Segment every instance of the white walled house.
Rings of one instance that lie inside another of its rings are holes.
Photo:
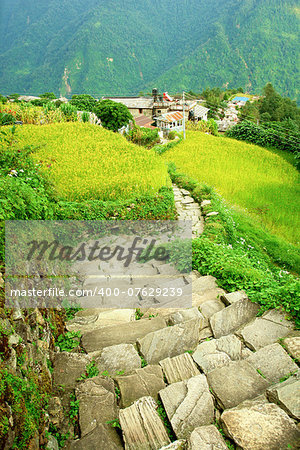
[[[163,114],[160,116],[156,118],[157,126],[160,130],[162,130],[164,134],[169,134],[170,131],[182,132],[183,130],[183,113],[179,111],[175,111],[177,112],[172,112]]]

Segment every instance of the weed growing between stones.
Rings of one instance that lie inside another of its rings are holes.
[[[60,351],[65,351],[70,352],[79,346],[80,342],[81,334],[78,330],[78,332],[73,331],[71,332],[67,332],[58,336],[56,343],[60,349]]]
[[[176,440],[176,436],[172,428],[172,426],[168,418],[165,410],[161,401],[158,398],[157,402],[158,408],[157,407],[157,412],[162,420],[165,426],[169,437],[171,441],[172,442]]]

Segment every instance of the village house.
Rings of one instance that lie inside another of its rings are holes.
[[[121,103],[125,105],[129,110],[133,117],[135,118],[142,114],[148,117],[152,118],[153,114],[153,110],[154,100],[152,97],[103,97],[102,100],[108,99],[113,101],[117,103]]]
[[[168,135],[171,131],[182,132],[183,130],[183,113],[179,111],[175,111],[177,112],[171,112],[163,114],[160,116],[156,118],[157,127],[162,131],[164,135]]]
[[[243,107],[241,106],[245,106],[245,105],[250,99],[247,97],[238,97],[238,96],[234,98],[231,103],[236,106]]]

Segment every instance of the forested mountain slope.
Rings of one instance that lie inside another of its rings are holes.
[[[299,96],[297,62],[299,43],[299,28],[300,8],[295,0],[195,0],[141,0],[137,1],[113,0],[40,0],[2,0],[0,20],[0,91],[5,94],[16,92],[38,94],[46,90],[69,95],[76,93],[90,93],[96,95],[136,94],[141,90],[148,90],[155,85],[162,90],[177,91],[183,89],[201,90],[207,86],[240,85],[253,91],[261,88],[267,81],[271,81],[280,92],[295,98]]]

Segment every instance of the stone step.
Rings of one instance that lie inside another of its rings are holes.
[[[79,400],[79,424],[82,437],[93,431],[97,426],[102,425],[105,427],[106,431],[113,440],[116,439],[116,429],[110,426],[107,422],[115,420],[118,416],[118,409],[116,401],[115,388],[113,380],[108,377],[97,376],[80,383],[76,390],[76,399]]]
[[[150,319],[142,319],[137,321],[110,326],[82,334],[82,346],[88,353],[102,350],[107,347],[124,343],[130,344],[134,344],[138,339],[142,338],[151,332],[162,329],[166,327],[166,323],[164,319],[160,317]]]
[[[165,387],[162,368],[158,365],[149,365],[143,368],[136,369],[129,375],[116,376],[114,378],[119,388],[121,400],[121,407],[125,408],[132,405],[137,400],[140,398],[149,396],[157,400],[158,398],[158,392]]]
[[[210,325],[216,338],[230,334],[237,330],[242,326],[254,318],[259,310],[259,305],[256,304],[247,299],[241,299],[224,309],[214,314],[210,319]]]
[[[141,353],[148,363],[155,364],[168,357],[171,357],[179,355],[187,351],[195,348],[199,341],[201,331],[206,325],[205,321],[201,319],[194,319],[183,323],[172,326],[156,331],[152,332],[141,338],[138,338],[137,343]]]
[[[286,381],[274,385],[267,389],[267,397],[270,402],[278,404],[282,409],[286,411],[289,416],[296,420],[300,421],[300,369],[298,369],[296,373],[288,378]]]
[[[251,323],[246,325],[239,331],[239,335],[243,338],[248,347],[254,350],[259,350],[259,349],[276,342],[280,339],[285,337],[294,329],[294,323],[285,319],[285,315],[279,311],[271,310],[271,311],[264,313],[262,317],[257,318]],[[226,309],[232,308],[235,305],[233,305]]]
[[[189,353],[185,353],[178,356],[171,358],[167,358],[163,360],[159,363],[163,370],[165,376],[167,380],[168,384],[186,380],[194,376],[200,375],[200,373],[192,358]]]
[[[224,439],[220,432],[215,425],[209,425],[207,426],[197,427],[191,434],[189,441],[189,450],[229,450]]]
[[[80,331],[81,333],[91,331],[107,326],[118,325],[123,323],[127,323],[135,320],[135,309],[108,309],[103,308],[91,310],[96,313],[89,316],[78,315],[73,319],[67,322],[66,327],[68,331]],[[78,311],[79,313],[83,313],[83,311]],[[83,310],[88,312],[89,310]]]
[[[133,405],[127,408],[120,410],[119,417],[125,443],[125,449],[130,450],[156,450],[171,443],[163,423],[157,412],[157,405],[153,398],[149,397],[143,397],[135,402]]]
[[[182,439],[187,438],[194,429],[200,426],[212,424],[214,420],[214,405],[213,398],[210,392],[205,375],[202,374],[189,379],[189,380],[171,384],[159,392],[160,397],[177,438]]]
[[[300,440],[300,432],[292,419],[278,406],[263,399],[254,401],[246,401],[234,408],[224,411],[221,417],[221,422],[226,435],[234,441],[239,448],[246,449],[276,450],[288,448],[299,448]]]
[[[207,374],[207,377],[210,388],[212,389],[220,407],[224,409],[235,407],[247,399],[252,399],[260,395],[269,387],[270,383],[262,377],[252,365],[245,360],[240,361],[235,361],[221,367],[215,369]]]

